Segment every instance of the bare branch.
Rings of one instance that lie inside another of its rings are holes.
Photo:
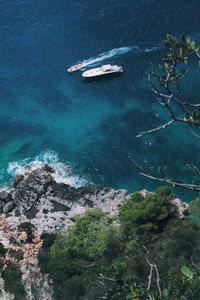
[[[148,276],[148,284],[147,289],[149,293],[150,290],[152,281],[153,269],[153,264],[151,264],[147,257],[148,256],[145,257],[147,262],[150,267],[150,272]]]
[[[153,180],[160,181],[160,182],[169,184],[175,187],[177,187],[185,189],[192,191],[195,191],[200,192],[200,185],[191,184],[185,183],[176,182],[166,178],[162,178],[156,177],[145,172],[144,174],[144,172],[140,172],[140,175],[144,176]]]
[[[191,170],[198,175],[200,175],[200,171],[198,167],[194,165],[189,164],[185,165]]]
[[[174,120],[171,120],[168,122],[156,128],[141,132],[136,135],[136,137],[140,137],[146,134],[152,133],[158,131],[162,129],[164,129],[172,124],[176,121],[176,119],[172,119]]]
[[[101,273],[99,273],[99,277],[106,280],[111,281],[115,281],[113,282],[118,281],[116,279],[109,277],[106,276]]]
[[[160,278],[157,266],[158,265],[154,264],[154,267],[156,271],[157,280],[155,281],[157,281],[157,285],[160,297],[162,296],[162,294],[160,286]]]
[[[150,294],[151,285],[153,276],[153,271],[155,268],[156,274],[156,280],[157,286],[159,293],[160,298],[162,295],[161,289],[160,286],[160,278],[158,269],[156,264],[155,263],[151,263],[147,256],[149,252],[145,246],[143,245],[144,250],[145,248],[146,253],[145,258],[147,262],[150,267],[150,272],[148,276],[148,283],[147,290],[149,298],[149,299],[153,299],[152,298]]]

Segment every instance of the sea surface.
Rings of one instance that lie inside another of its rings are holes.
[[[157,105],[150,87],[144,79],[145,75],[154,65],[158,64],[163,51],[162,42],[168,32],[177,36],[181,34],[189,35],[200,42],[200,1],[194,0],[84,0],[14,0],[10,1],[0,0],[0,187],[8,186],[13,176],[24,172],[25,166],[36,167],[46,162],[55,167],[57,179],[76,186],[92,183],[128,189],[132,191],[144,188],[153,190],[158,184],[138,174],[134,161],[144,165],[160,176],[165,176],[181,181],[192,181],[191,172],[186,167],[187,163],[200,164],[199,148],[200,144],[200,133],[194,128],[183,127],[179,124],[156,133],[137,138],[137,133],[143,130],[152,128],[167,120],[165,112]],[[125,72],[120,76],[108,77],[100,80],[84,81],[79,72],[69,75],[65,69],[80,60],[90,61],[92,67],[110,63],[122,65]],[[185,84],[185,92],[192,97],[197,97],[200,89],[197,82],[200,71],[194,68]],[[189,194],[175,191],[187,200]]]

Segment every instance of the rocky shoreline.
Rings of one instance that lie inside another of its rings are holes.
[[[120,189],[116,190],[112,188],[99,187],[94,185],[76,188],[66,184],[56,182],[52,175],[54,171],[50,166],[44,165],[43,167],[35,170],[28,169],[23,175],[16,176],[13,181],[12,188],[8,191],[4,190],[0,192],[0,214],[2,215],[12,224],[18,225],[24,222],[29,222],[33,224],[41,234],[43,231],[50,233],[60,229],[65,229],[72,224],[76,215],[83,213],[89,208],[99,208],[104,212],[112,216],[117,216],[118,212],[118,206],[129,197],[128,191],[124,189]],[[182,219],[186,215],[189,209],[189,205],[176,198],[170,201],[177,207],[178,214],[177,217]],[[144,197],[149,192],[145,190],[141,191]]]
[[[111,188],[104,188],[92,185],[90,186],[76,188],[63,183],[57,183],[52,177],[54,170],[50,167],[46,165],[44,167],[36,170],[28,170],[22,175],[15,177],[10,191],[0,191],[0,213],[4,215],[8,221],[17,225],[23,222],[30,222],[41,232],[45,231],[49,233],[62,228],[66,228],[73,222],[74,218],[77,214],[84,213],[89,208],[100,208],[106,213],[116,217],[118,211],[118,207],[128,196],[128,191],[123,189],[116,190]]]

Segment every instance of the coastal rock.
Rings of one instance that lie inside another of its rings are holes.
[[[50,183],[51,185],[52,181],[52,177],[49,174],[42,171],[43,170],[38,169],[33,171],[29,174],[19,181],[16,187],[19,189],[33,190],[37,193],[40,194],[42,194],[47,191],[46,190]]]
[[[8,213],[12,211],[15,206],[15,202],[14,201],[10,201],[6,203],[3,207],[3,211],[4,213]]]
[[[52,176],[53,170],[47,166],[42,168],[34,170],[26,170],[25,174],[21,176],[18,176],[14,179],[12,191],[8,192],[7,191],[0,193],[0,213],[10,213],[8,217],[10,222],[17,224],[21,222],[31,222],[41,233],[44,231],[49,233],[59,229],[66,228],[72,224],[76,215],[84,212],[90,208],[98,208],[107,214],[118,218],[118,210],[120,205],[129,198],[128,190],[120,189],[116,190],[112,188],[102,187],[93,185],[76,188],[64,183],[59,183],[54,180]],[[187,214],[190,206],[178,199],[174,199],[170,202],[177,207],[177,218],[184,218]],[[145,196],[151,192],[146,190],[140,192]]]
[[[43,171],[47,173],[54,173],[54,169],[50,166],[46,164],[40,169]]]
[[[139,192],[141,193],[143,197],[145,197],[150,194],[152,194],[152,192],[147,191],[149,190],[143,189]]]
[[[5,202],[5,203],[12,200],[12,198],[9,192],[5,190],[1,190],[3,191],[0,191],[0,202]]]
[[[24,175],[18,175],[14,178],[13,183],[13,187],[16,188],[17,188],[18,184],[24,179]]]
[[[35,203],[38,197],[37,193],[31,190],[22,189],[18,189],[14,191],[13,190],[12,197],[16,205],[20,206],[24,211],[29,210],[30,210]]]
[[[3,206],[6,204],[4,202],[0,202],[0,213],[4,212],[3,211]]]
[[[76,188],[64,183],[59,183],[54,180],[52,176],[53,170],[46,165],[39,169],[32,170],[27,168],[24,174],[16,177],[13,182],[13,189],[8,193],[3,193],[4,198],[13,200],[6,202],[0,201],[0,211],[5,213],[10,212],[10,216],[7,216],[10,222],[17,224],[21,222],[30,222],[37,227],[40,232],[52,232],[58,229],[66,228],[74,222],[74,218],[77,214],[84,213],[89,208],[100,208],[104,212],[113,216],[118,216],[118,207],[128,196],[128,191],[122,189],[118,190],[93,185]]]
[[[180,199],[176,198],[174,199],[173,200],[172,198],[171,203],[176,206],[177,210],[177,216],[179,219],[183,219],[184,218],[188,215],[189,211],[189,204],[186,203],[181,201]]]
[[[54,182],[51,176],[45,171],[41,169],[37,169],[20,177],[18,175],[17,180],[15,178],[13,185],[14,189],[12,191],[12,197],[15,203],[26,211],[31,209],[33,205],[35,205],[40,196],[41,196],[46,193],[48,186]]]

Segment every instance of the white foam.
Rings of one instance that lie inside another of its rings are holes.
[[[86,185],[87,181],[86,179],[81,178],[73,173],[72,167],[68,164],[60,162],[58,158],[58,154],[56,152],[52,151],[47,151],[42,153],[34,158],[29,158],[19,161],[10,162],[7,169],[7,172],[13,177],[17,175],[22,175],[30,171],[32,171],[42,167],[46,164],[53,168],[54,172],[55,171],[52,175],[56,182],[61,183],[61,182],[76,187],[78,187]]]
[[[155,47],[151,47],[143,49],[142,52],[149,53],[147,52],[152,52],[162,49],[161,45],[160,47],[158,46],[153,46]]]
[[[85,60],[83,62],[85,66],[90,65],[95,65],[95,64],[108,59],[112,57],[121,55],[127,53],[131,51],[136,53],[140,53],[144,52],[148,53],[149,52],[153,52],[158,50],[162,48],[161,47],[153,46],[155,47],[143,48],[138,47],[140,46],[134,45],[133,46],[129,46],[125,47],[115,48],[108,51],[104,52],[100,54],[96,57],[92,57]]]
[[[86,65],[95,64],[95,63],[103,61],[112,57],[124,54],[130,51],[135,47],[135,48],[139,48],[136,46],[132,46],[130,47],[125,47],[115,48],[108,51],[104,52],[100,54],[96,57],[92,57],[83,61],[84,64]]]

